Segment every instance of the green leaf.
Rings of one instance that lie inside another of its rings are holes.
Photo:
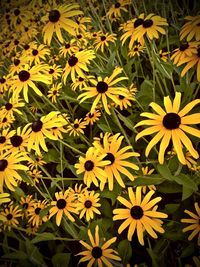
[[[168,167],[164,164],[163,165],[159,164],[158,163],[157,168],[158,172],[160,173],[162,177],[168,180],[173,180],[172,175]]]
[[[190,197],[194,192],[194,190],[190,188],[183,186],[182,195],[182,200],[184,200]]]
[[[110,131],[109,127],[105,124],[101,123],[99,123],[98,126],[103,132],[110,132]]]
[[[58,267],[69,266],[70,257],[71,253],[58,253],[53,256],[51,262],[52,260],[53,267]]]
[[[184,174],[180,174],[177,176],[173,176],[173,180],[177,182],[179,184],[184,186],[184,187],[192,189],[193,191],[197,191],[198,190],[198,186],[197,185],[190,177],[190,176]]]
[[[13,252],[2,256],[2,258],[11,259],[16,259],[20,260],[18,259],[23,260],[28,258],[26,257],[28,257],[26,253],[22,251],[15,251],[17,252]]]
[[[25,243],[26,245],[26,250],[28,255],[29,261],[30,261],[38,266],[42,265],[46,266],[43,259],[43,255],[39,252],[38,248],[33,244],[32,244],[30,240],[26,239]]]
[[[106,216],[107,217],[111,217],[112,215],[112,210],[111,206],[108,201],[107,199],[103,198],[102,198],[100,202],[101,202],[101,206],[100,208],[102,215]]]
[[[140,185],[138,186],[142,185],[140,186],[145,185],[155,185],[160,184],[166,180],[164,179],[159,177],[155,177],[154,175],[154,178],[152,174],[150,177],[146,176],[140,176],[135,179],[131,184],[136,186]]]
[[[129,128],[130,130],[135,131],[134,127],[133,126],[133,122],[128,118],[127,118],[119,113],[117,115],[121,121],[125,124],[125,126]]]
[[[127,240],[123,240],[119,242],[118,246],[118,250],[120,257],[121,257],[124,264],[128,263],[132,255],[132,249],[129,241]]]
[[[33,244],[43,241],[54,240],[55,238],[54,234],[45,232],[44,232],[40,234],[39,234],[33,239],[31,241],[32,245]]]
[[[165,207],[165,212],[168,214],[172,214],[178,209],[180,205],[178,204],[173,204],[169,203],[171,204],[166,204]]]

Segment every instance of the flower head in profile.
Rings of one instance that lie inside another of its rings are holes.
[[[63,5],[56,5],[49,11],[47,15],[45,15],[42,19],[45,25],[42,31],[44,35],[43,37],[44,39],[44,43],[46,43],[50,46],[53,35],[54,31],[55,32],[58,39],[62,44],[64,40],[61,30],[61,29],[65,30],[67,32],[72,35],[75,35],[75,30],[78,26],[78,24],[71,18],[77,15],[79,15],[83,13],[82,11],[78,10],[79,6],[78,4],[67,4]]]
[[[118,76],[122,71],[121,67],[116,67],[110,77],[106,77],[103,79],[102,77],[98,77],[96,81],[96,79],[90,79],[90,83],[94,86],[89,86],[82,89],[86,91],[78,96],[78,99],[81,99],[80,102],[81,103],[87,99],[96,97],[95,98],[91,107],[91,112],[93,113],[96,108],[98,104],[101,100],[106,113],[111,114],[109,110],[108,104],[108,100],[109,98],[112,102],[120,104],[120,101],[119,101],[117,96],[120,95],[124,96],[128,96],[128,89],[122,86],[117,86],[117,83],[124,80],[129,79],[126,77],[115,77]]]
[[[88,262],[87,267],[97,265],[98,267],[102,267],[104,265],[103,264],[108,267],[112,267],[116,266],[112,264],[111,261],[121,261],[121,259],[118,255],[117,251],[113,250],[115,249],[110,248],[111,244],[115,243],[117,238],[115,237],[112,238],[106,241],[102,242],[101,241],[99,234],[99,227],[98,224],[95,228],[95,238],[93,237],[90,229],[88,229],[88,235],[90,242],[90,244],[87,243],[83,241],[79,241],[87,250],[84,251],[77,254],[77,256],[83,256],[79,261],[79,263],[84,262]]]
[[[168,26],[167,20],[166,19],[152,13],[145,17],[142,23],[137,28],[134,33],[135,36],[134,39],[140,42],[140,40],[146,36],[151,40],[155,38],[158,39],[159,37],[159,33],[164,34],[166,34],[166,32],[164,28],[161,26]]]
[[[154,238],[158,238],[156,231],[160,233],[164,233],[164,229],[162,227],[162,222],[159,218],[167,218],[168,216],[167,214],[157,211],[157,206],[155,206],[161,199],[161,197],[157,197],[151,200],[151,196],[156,192],[152,190],[145,195],[143,199],[141,193],[141,187],[137,187],[134,193],[133,190],[130,186],[128,189],[129,202],[125,197],[118,196],[117,200],[127,208],[118,208],[113,210],[113,220],[125,220],[120,226],[118,230],[119,235],[126,228],[128,227],[128,233],[127,237],[130,242],[134,233],[137,232],[138,241],[142,245],[144,245],[144,231],[146,231],[150,236]]]
[[[142,167],[141,169],[143,176],[143,177],[148,176],[150,176],[154,171],[154,169],[149,169],[147,165],[146,167]],[[154,190],[155,192],[156,188],[155,185],[143,185],[145,186],[141,186],[142,190],[142,193],[145,194],[146,194],[147,188],[150,190]]]
[[[185,37],[187,41],[191,41],[194,37],[194,40],[199,41],[200,41],[200,15],[196,15],[198,16],[186,16],[185,18],[188,22],[185,23],[182,27],[180,33],[180,40],[183,40]]]
[[[4,204],[2,203],[7,203],[11,201],[10,197],[9,199],[10,195],[9,193],[0,193],[0,205]]]
[[[75,163],[76,173],[79,174],[84,173],[84,177],[83,180],[87,187],[90,187],[91,183],[94,183],[98,188],[99,184],[99,180],[101,184],[105,184],[107,175],[106,173],[103,169],[103,167],[109,164],[111,162],[109,160],[105,160],[106,153],[99,153],[99,150],[93,147],[90,147],[87,151],[85,157],[80,156],[79,159],[79,163]],[[100,189],[102,189],[101,187],[100,185]]]
[[[198,43],[196,42],[182,42],[178,48],[174,49],[174,50],[171,56],[171,59],[175,65],[179,65],[183,63],[186,57],[187,58],[192,57],[194,53],[195,53],[198,46]]]
[[[31,151],[31,149],[35,150],[38,155],[41,155],[40,147],[40,145],[43,150],[47,152],[48,150],[47,145],[46,147],[45,137],[46,137],[52,140],[56,140],[59,138],[54,135],[53,136],[52,129],[54,127],[61,127],[67,124],[67,121],[61,116],[59,116],[61,112],[56,111],[52,111],[47,115],[43,116],[38,120],[37,120],[32,123],[28,124],[31,128],[31,130],[28,142],[28,151]]]
[[[88,72],[89,70],[87,65],[91,63],[89,62],[94,59],[96,57],[94,51],[92,50],[81,50],[83,51],[79,51],[76,53],[71,55],[68,60],[65,66],[63,74],[63,82],[66,83],[67,78],[70,73],[71,75],[72,82],[76,82],[76,73],[78,76],[85,77],[84,71]]]
[[[198,246],[200,246],[200,222],[199,224],[200,218],[200,210],[199,205],[196,201],[194,205],[196,212],[197,213],[194,213],[188,210],[184,210],[184,212],[190,216],[190,218],[187,218],[181,219],[182,224],[183,223],[185,223],[190,224],[187,227],[183,228],[183,232],[191,231],[193,232],[189,235],[188,240],[191,241],[197,234],[198,236]]]
[[[22,164],[22,161],[27,161],[27,159],[26,152],[22,152],[16,151],[12,153],[12,152],[8,150],[4,153],[0,154],[0,191],[2,191],[4,185],[5,186],[9,189],[9,190],[14,191],[16,186],[18,185],[17,182],[22,180],[22,178],[18,172],[16,171],[21,170],[28,170],[28,167]]]
[[[42,82],[46,84],[51,84],[51,77],[48,75],[44,73],[44,71],[48,66],[44,64],[38,64],[31,67],[27,64],[15,75],[10,79],[9,83],[11,87],[10,89],[13,94],[13,98],[18,98],[21,91],[23,91],[24,100],[29,103],[28,97],[30,88],[32,88],[34,91],[38,96],[42,96],[42,92],[39,89],[36,84],[36,82]]]
[[[186,160],[184,155],[183,148],[184,146],[191,154],[196,160],[199,157],[198,152],[195,150],[191,141],[185,132],[192,135],[196,136],[198,139],[200,136],[200,131],[197,129],[190,126],[191,125],[200,123],[200,113],[190,114],[192,115],[187,115],[192,109],[196,105],[200,103],[200,99],[193,100],[180,110],[181,100],[181,93],[177,91],[173,103],[168,96],[164,97],[164,101],[165,111],[159,105],[154,102],[150,103],[151,107],[157,114],[145,112],[140,115],[149,118],[138,123],[137,123],[135,127],[146,125],[150,127],[146,128],[136,135],[136,141],[140,138],[147,135],[156,134],[151,140],[148,144],[145,151],[145,155],[147,158],[151,150],[159,141],[161,141],[159,150],[158,159],[159,163],[163,165],[164,159],[164,155],[167,148],[171,139],[179,160],[182,164],[186,164]]]

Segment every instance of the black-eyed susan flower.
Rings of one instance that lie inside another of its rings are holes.
[[[83,180],[87,187],[90,187],[91,183],[94,183],[98,188],[99,184],[98,179],[103,185],[106,181],[107,174],[103,169],[103,167],[109,164],[111,162],[108,160],[104,160],[106,153],[99,153],[99,150],[93,147],[90,147],[87,151],[85,157],[80,156],[79,159],[79,163],[75,163],[76,173],[79,174],[84,173],[84,177]],[[102,189],[101,187],[100,185],[100,189]]]
[[[31,131],[30,127],[28,130],[28,125],[26,125],[23,129],[20,127],[17,128],[15,132],[15,134],[10,137],[10,145],[11,143],[10,151],[14,152],[15,151],[26,151],[26,150],[28,143],[29,135]]]
[[[103,79],[102,77],[98,77],[96,81],[96,79],[90,79],[90,83],[94,86],[89,86],[82,89],[86,91],[78,96],[78,100],[79,98],[81,103],[87,99],[96,97],[93,102],[90,113],[91,112],[92,114],[96,108],[98,103],[101,101],[105,110],[108,114],[111,114],[108,107],[108,99],[112,100],[112,102],[120,104],[120,101],[119,101],[117,96],[120,95],[124,96],[128,96],[128,89],[122,86],[117,86],[116,84],[121,81],[129,79],[126,77],[115,77],[117,76],[122,72],[122,68],[118,67],[116,67],[110,77],[106,77]]]
[[[81,184],[77,183],[72,187],[68,187],[68,192],[70,196],[71,194],[75,197],[74,202],[74,203],[78,203],[78,200],[79,196],[83,194],[86,189],[87,191],[87,187],[85,187],[85,186],[82,182]]]
[[[169,54],[170,54],[170,52],[166,52],[161,49],[159,51],[159,58],[165,62],[167,62]]]
[[[35,150],[38,155],[41,155],[40,147],[40,145],[43,150],[47,152],[49,150],[48,149],[45,142],[45,137],[46,137],[53,140],[57,140],[58,138],[54,135],[52,134],[51,129],[54,127],[61,127],[67,124],[66,120],[61,116],[57,116],[61,113],[56,111],[51,111],[48,115],[44,116],[37,120],[27,125],[31,127],[30,137],[29,135],[28,145],[27,147],[28,151],[31,151],[31,149]]]
[[[11,201],[10,196],[10,194],[8,193],[0,193],[0,205],[4,204],[2,203],[7,203]]]
[[[18,98],[19,94],[23,89],[23,94],[25,102],[29,102],[28,98],[28,94],[29,88],[33,89],[37,95],[42,96],[42,93],[36,85],[35,82],[42,82],[46,84],[51,84],[51,77],[43,72],[49,66],[44,64],[43,65],[39,64],[38,64],[31,67],[29,65],[25,65],[24,68],[19,71],[17,75],[14,75],[10,81],[11,89],[14,98]]]
[[[50,65],[48,70],[47,71],[47,75],[48,73],[50,77],[51,75],[52,81],[56,80],[61,77],[62,72],[63,70],[61,66],[57,64],[53,64],[51,67]]]
[[[11,97],[7,103],[3,106],[0,109],[0,116],[3,117],[8,115],[9,116],[13,116],[15,111],[17,113],[19,114],[23,114],[22,113],[19,108],[23,107],[25,104],[22,100],[22,99],[14,97]]]
[[[145,17],[141,25],[140,24],[134,32],[134,39],[140,42],[140,40],[145,36],[149,36],[147,37],[151,40],[155,38],[158,39],[159,37],[159,33],[164,34],[166,34],[166,32],[164,28],[160,26],[168,26],[167,20],[166,19],[152,13],[148,15]]]
[[[106,13],[106,17],[107,15],[110,20],[116,19],[121,17],[123,12],[128,12],[127,8],[125,6],[130,4],[132,2],[129,0],[125,0],[127,1],[121,0],[117,1],[116,3],[112,4],[110,8],[108,9],[110,10]]]
[[[115,249],[110,248],[111,244],[115,243],[117,239],[118,238],[114,237],[106,241],[102,242],[101,241],[99,234],[99,227],[98,224],[95,228],[95,238],[93,237],[91,232],[89,228],[88,231],[88,235],[90,242],[90,244],[87,243],[83,241],[79,241],[87,250],[84,251],[77,254],[77,256],[83,256],[79,261],[79,263],[84,262],[88,262],[87,267],[96,266],[101,267],[104,265],[103,264],[108,267],[114,267],[114,261],[121,261],[121,259],[118,255],[117,251],[113,250]]]
[[[139,57],[141,54],[142,53],[144,52],[144,46],[139,43],[134,45],[133,46],[131,50],[129,50],[128,55],[128,56],[132,57],[137,56]]]
[[[113,43],[115,42],[116,38],[116,34],[112,33],[112,34],[107,33],[103,34],[103,33],[99,35],[95,38],[94,45],[96,50],[100,49],[104,54],[105,47],[108,47],[110,42]]]
[[[76,80],[76,74],[82,77],[85,77],[84,71],[88,72],[89,70],[87,66],[90,62],[92,60],[96,57],[94,51],[92,50],[81,50],[83,51],[78,51],[78,52],[70,56],[64,69],[64,71],[62,77],[65,84],[67,79],[67,78],[70,73],[71,75],[72,82],[75,82]]]
[[[65,57],[68,55],[72,56],[72,54],[77,53],[79,50],[79,46],[77,45],[77,41],[74,39],[72,39],[68,42],[67,42],[60,47],[59,50],[59,55]]]
[[[75,30],[78,26],[76,22],[71,19],[73,17],[84,13],[76,8],[79,8],[79,4],[72,4],[58,5],[54,5],[53,7],[42,19],[45,25],[42,31],[43,35],[44,43],[46,43],[50,45],[53,35],[54,31],[55,32],[58,39],[62,44],[64,41],[61,29],[65,30],[67,32],[72,35],[75,35]]]
[[[180,64],[184,61],[185,58],[190,57],[194,54],[197,48],[198,44],[197,42],[183,42],[178,48],[174,49],[174,50],[170,58],[172,58],[171,59],[175,65]]]
[[[48,55],[49,57],[50,53],[50,49],[48,48],[43,44],[39,44],[38,46],[36,42],[34,46],[35,47],[33,47],[28,56],[26,56],[28,61],[29,61],[30,66],[33,62],[35,64],[39,64],[45,61]]]
[[[27,157],[25,152],[22,152],[16,151],[12,153],[10,151],[6,151],[5,153],[0,154],[0,190],[2,191],[4,184],[9,190],[14,191],[16,186],[17,186],[17,181],[21,181],[23,179],[17,171],[18,170],[28,170],[28,167],[22,164],[21,162],[27,160]]]
[[[71,85],[72,90],[74,90],[74,91],[78,88],[80,90],[81,90],[86,87],[88,86],[88,82],[91,81],[89,80],[94,78],[94,76],[90,75],[88,75],[83,77],[81,76],[77,77],[76,79]]]
[[[28,215],[28,223],[30,223],[34,226],[39,227],[42,223],[47,221],[48,219],[48,215],[44,215],[44,216],[41,215],[41,211],[48,207],[48,205],[49,205],[47,200],[42,200],[44,201],[39,200],[35,200],[32,206],[31,206],[27,209]]]
[[[179,65],[186,63],[186,65],[183,69],[181,73],[181,77],[182,77],[192,68],[196,65],[197,79],[200,83],[200,43],[199,41],[199,46],[197,47],[195,51],[191,56],[185,57],[182,61],[177,64],[177,66],[181,66]]]
[[[184,212],[190,216],[190,218],[186,218],[182,219],[181,220],[182,223],[186,223],[190,225],[182,229],[183,232],[191,231],[193,232],[189,235],[188,240],[191,241],[197,234],[198,236],[198,246],[200,246],[200,222],[199,224],[200,216],[200,210],[199,205],[196,201],[194,204],[194,205],[196,212],[197,213],[194,213],[188,210],[184,210]]]
[[[50,98],[52,102],[52,103],[56,103],[57,102],[57,98],[60,94],[60,91],[62,87],[62,83],[55,83],[57,84],[53,84],[49,90],[48,92],[48,96],[47,94],[48,98]]]
[[[61,221],[65,213],[67,219],[68,219],[73,222],[75,221],[75,220],[71,213],[78,214],[76,205],[74,204],[75,196],[71,194],[70,195],[68,190],[67,190],[63,193],[62,191],[58,192],[55,193],[55,198],[57,199],[51,202],[51,207],[49,211],[49,218],[50,218],[56,214],[56,222],[57,226],[60,226]]]
[[[0,77],[0,92],[1,94],[5,93],[8,89],[9,87],[9,83],[10,75],[4,75]]]
[[[11,145],[9,141],[10,138],[15,134],[15,130],[10,130],[10,128],[5,128],[7,129],[3,129],[1,132],[0,137],[0,151],[6,150],[10,150],[8,149],[12,146]]]
[[[121,24],[121,25],[119,29],[123,31],[122,37],[121,35],[120,39],[122,42],[122,44],[123,46],[126,41],[126,40],[130,38],[128,48],[129,46],[129,50],[131,50],[136,40],[135,37],[135,32],[138,27],[143,24],[144,18],[144,13],[143,13],[138,16],[138,17],[131,20],[129,20],[125,23]],[[143,36],[140,40],[140,42],[143,46],[144,44],[144,40]]]
[[[127,208],[118,208],[113,210],[113,220],[125,220],[120,226],[118,230],[119,235],[126,228],[128,227],[128,233],[127,237],[130,242],[134,233],[137,232],[138,241],[142,245],[144,245],[144,231],[146,231],[150,236],[154,238],[158,238],[156,231],[160,233],[164,233],[161,222],[160,218],[167,218],[168,216],[167,214],[157,211],[154,207],[161,199],[161,197],[157,197],[151,200],[151,196],[156,192],[152,190],[145,195],[143,200],[141,194],[141,187],[137,187],[134,193],[133,190],[130,186],[128,189],[129,202],[126,198],[119,196],[118,195],[117,200]]]
[[[90,112],[87,113],[84,119],[85,120],[87,124],[93,125],[95,122],[99,120],[101,115],[100,111],[96,110],[92,113]]]
[[[81,134],[84,134],[83,128],[84,130],[86,127],[86,122],[81,119],[77,119],[77,117],[74,121],[74,122],[68,124],[67,127],[66,132],[70,133],[69,134],[69,135],[78,136]]]
[[[17,226],[19,223],[19,217],[21,217],[21,210],[18,205],[14,206],[11,202],[11,205],[10,205],[2,211],[1,210],[0,215],[4,217],[5,218],[3,226],[4,230],[8,229],[8,231],[10,231],[12,227],[17,227]]]
[[[129,86],[128,95],[126,97],[122,95],[119,95],[118,98],[120,102],[119,104],[117,103],[114,104],[117,109],[119,106],[120,110],[128,109],[127,108],[131,106],[132,106],[132,102],[135,101],[135,95],[137,91],[137,89],[134,84],[131,84],[130,88]]]
[[[6,117],[4,114],[4,116],[0,118],[0,129],[4,129],[8,127],[9,129],[15,120],[15,119],[14,117],[10,115],[6,115]]]
[[[111,162],[107,165],[106,165],[104,169],[107,175],[106,179],[108,183],[108,187],[111,192],[115,183],[114,179],[117,179],[116,180],[121,187],[125,187],[125,184],[121,176],[121,174],[123,174],[129,178],[132,182],[135,178],[135,177],[127,168],[127,167],[133,170],[139,170],[139,167],[135,164],[129,161],[131,157],[135,157],[139,156],[139,153],[133,152],[128,152],[126,151],[132,149],[132,147],[130,146],[126,146],[121,148],[122,141],[124,137],[125,136],[120,136],[120,133],[116,133],[118,134],[113,135],[111,140],[109,136],[110,135],[105,135],[103,139],[103,146],[97,144],[93,144],[97,147],[96,148],[100,149],[101,153],[106,153],[106,157],[103,159]],[[102,180],[100,187],[100,188],[106,186],[104,185]]]
[[[42,172],[37,169],[33,169],[28,171],[27,172],[28,177],[29,175],[30,183],[27,182],[27,184],[32,184],[30,185],[34,186],[34,184],[39,183],[41,180],[42,176]]]
[[[147,158],[152,148],[161,140],[158,158],[159,163],[163,165],[164,159],[164,155],[167,148],[171,139],[179,160],[182,164],[186,164],[185,157],[183,151],[183,145],[188,150],[195,159],[199,158],[198,152],[194,148],[191,141],[185,133],[185,132],[195,136],[198,138],[200,137],[200,132],[198,129],[188,126],[189,125],[196,124],[200,123],[200,113],[196,113],[191,115],[187,115],[192,109],[196,105],[200,103],[200,99],[194,100],[187,104],[184,108],[180,110],[181,98],[181,93],[177,91],[173,103],[168,96],[164,97],[164,101],[165,111],[157,104],[153,102],[149,104],[156,113],[157,114],[145,112],[140,115],[149,118],[148,120],[144,120],[138,123],[137,123],[135,127],[146,125],[151,126],[146,129],[142,130],[136,137],[136,141],[140,138],[147,135],[156,134],[148,144],[145,151],[145,155]]]
[[[28,210],[31,206],[32,208],[34,203],[35,203],[33,199],[33,195],[29,195],[21,197],[19,202],[22,207],[22,216],[23,218],[25,216],[27,219],[28,215]]]
[[[79,217],[82,218],[85,216],[87,222],[93,219],[94,219],[94,214],[101,214],[101,212],[97,209],[102,205],[99,203],[100,197],[99,199],[100,194],[95,192],[94,190],[90,191],[86,190],[81,194],[79,194],[78,201],[76,205],[77,209],[79,212]]]
[[[185,18],[188,22],[185,23],[182,27],[180,33],[180,40],[183,40],[185,37],[187,41],[191,41],[194,38],[195,41],[199,41],[200,39],[200,15],[196,15],[198,16],[186,16]]]
[[[45,163],[46,165],[46,163],[43,158],[43,157],[42,153],[41,155],[33,155],[35,156],[31,157],[31,154],[29,154],[30,156],[27,157],[28,162],[28,166],[30,170],[33,170],[34,168],[38,169],[37,168],[44,165]]]

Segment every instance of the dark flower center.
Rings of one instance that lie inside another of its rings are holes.
[[[59,11],[57,10],[51,10],[49,14],[49,21],[53,23],[55,23],[59,21],[60,16],[61,16]]]
[[[68,61],[69,66],[73,67],[74,66],[77,64],[78,60],[78,58],[73,55],[73,56],[70,57]]]
[[[197,55],[200,59],[200,47],[198,47],[197,50]]]
[[[105,41],[106,39],[106,37],[105,36],[101,36],[101,41]]]
[[[75,123],[74,126],[75,129],[79,128],[79,124],[77,123]]]
[[[0,144],[1,144],[5,143],[6,139],[4,136],[1,136],[0,139]]]
[[[109,152],[108,154],[107,152],[106,158],[105,156],[104,160],[108,160],[112,162],[108,165],[112,165],[114,163],[115,159],[114,155],[113,154]]]
[[[189,44],[187,43],[183,43],[185,44],[181,44],[179,48],[180,51],[185,51],[189,46]]]
[[[18,16],[20,14],[20,10],[19,9],[15,9],[14,12],[15,16]]]
[[[4,78],[0,78],[0,83],[2,83],[2,84],[6,82],[6,79]]]
[[[11,220],[13,217],[13,215],[11,214],[9,214],[6,216],[7,220]]]
[[[6,109],[7,110],[11,110],[13,106],[11,103],[6,103],[5,107]]]
[[[105,93],[108,89],[108,84],[103,81],[102,81],[98,82],[98,83],[96,87],[98,92],[101,93]]]
[[[53,74],[54,73],[54,69],[50,69],[49,72],[49,74]]]
[[[144,28],[148,28],[152,26],[153,24],[153,20],[149,19],[142,22],[144,23],[142,24]]]
[[[27,27],[25,27],[25,32],[28,32],[29,28]]]
[[[91,118],[95,117],[94,116],[94,114],[90,113],[89,113],[88,117]]]
[[[67,206],[65,205],[67,204],[65,199],[60,199],[56,202],[58,203],[56,204],[58,209],[63,209]]]
[[[33,49],[32,54],[34,56],[36,56],[38,54],[38,50],[37,49]]]
[[[81,82],[84,81],[84,78],[80,77],[79,78],[78,80]]]
[[[10,138],[11,144],[15,147],[16,147],[20,146],[23,141],[22,137],[17,135],[13,136]]]
[[[18,39],[17,41],[16,39],[14,42],[15,45],[18,45],[19,43]]]
[[[82,37],[82,35],[80,34],[76,36],[78,37],[76,38],[81,39]]]
[[[137,206],[133,206],[130,211],[130,213],[132,217],[132,218],[137,220],[142,218],[143,216],[143,209],[139,206],[135,205]]]
[[[28,71],[24,70],[23,70],[21,71],[20,71],[18,75],[20,80],[20,81],[24,82],[28,80],[30,77],[30,73]]]
[[[27,209],[28,207],[28,203],[25,203],[22,205],[24,209]]]
[[[124,96],[120,95],[119,94],[119,99],[122,100],[125,98]]]
[[[54,90],[53,93],[53,95],[56,95],[57,94],[57,90]],[[56,126],[56,128],[57,128],[57,127]]]
[[[43,124],[42,121],[38,120],[36,122],[35,120],[32,124],[32,126],[31,126],[33,131],[35,132],[39,132],[42,128]]]
[[[134,28],[136,28],[141,25],[142,25],[144,20],[142,18],[138,18],[134,23]]]
[[[119,2],[118,1],[115,5],[115,8],[119,8],[121,6]]]
[[[179,128],[179,126],[181,123],[181,119],[179,115],[175,113],[168,113],[164,116],[163,121],[163,125],[165,128],[170,130]]]
[[[1,160],[0,161],[0,171],[4,171],[8,165],[8,161],[4,159],[3,159]]]
[[[2,122],[5,123],[7,122],[7,118],[5,116],[4,119],[3,118]]]
[[[65,46],[66,49],[70,48],[70,44],[68,42]]]
[[[92,202],[90,200],[86,200],[84,204],[85,207],[89,209],[92,205]]]
[[[25,44],[24,47],[25,50],[27,50],[31,47],[27,44]]]
[[[20,64],[20,60],[15,58],[14,61],[14,65],[17,66]]]
[[[136,46],[134,49],[135,52],[139,50],[138,49]]]
[[[93,247],[93,248],[91,252],[91,253],[93,257],[93,258],[97,259],[101,257],[102,255],[102,249],[100,247],[96,246],[97,247]]]
[[[94,164],[91,160],[87,160],[84,165],[84,167],[86,171],[90,171],[94,168]]]
[[[41,210],[41,208],[37,207],[35,210],[35,214],[38,215],[39,215],[39,214]]]

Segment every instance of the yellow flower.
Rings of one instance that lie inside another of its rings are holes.
[[[194,38],[197,42],[198,41],[200,40],[200,31],[199,27],[200,23],[200,15],[196,15],[198,16],[186,16],[185,18],[188,22],[183,25],[180,32],[180,40],[184,39],[186,36],[186,40],[188,41],[190,41]]]
[[[113,220],[125,220],[120,226],[118,230],[119,235],[125,228],[129,226],[127,239],[130,241],[132,240],[132,237],[135,231],[137,231],[137,236],[140,244],[144,246],[144,231],[146,230],[149,235],[154,238],[159,238],[155,232],[156,231],[160,233],[164,233],[164,229],[162,227],[162,222],[159,218],[167,218],[168,216],[167,214],[157,211],[154,206],[161,200],[161,197],[157,197],[151,200],[150,199],[155,192],[155,191],[151,190],[145,195],[143,199],[141,197],[141,187],[137,187],[135,194],[130,186],[128,189],[128,193],[130,201],[120,196],[116,199],[123,204],[127,208],[118,208],[113,210],[114,215]]]
[[[190,216],[191,218],[180,219],[182,223],[186,223],[190,224],[190,225],[184,228],[183,227],[183,232],[190,231],[192,231],[193,232],[189,235],[188,240],[191,241],[198,233],[198,246],[200,246],[200,222],[199,224],[200,216],[200,210],[199,206],[197,202],[195,202],[194,206],[197,214],[194,213],[188,210],[184,210],[184,212]]]
[[[145,151],[145,155],[147,158],[151,150],[161,139],[161,142],[158,157],[159,163],[163,165],[165,151],[167,148],[171,139],[179,160],[182,164],[186,164],[185,157],[183,151],[183,145],[190,152],[193,157],[197,159],[199,157],[198,153],[194,148],[191,141],[184,132],[188,133],[197,137],[198,139],[200,136],[200,131],[196,129],[189,126],[188,125],[200,123],[200,113],[196,113],[191,115],[187,115],[191,110],[194,106],[200,103],[200,99],[194,100],[187,104],[184,108],[180,110],[181,98],[181,93],[177,91],[173,103],[168,96],[164,97],[164,101],[165,111],[157,104],[153,102],[149,104],[157,114],[145,112],[140,115],[149,118],[148,120],[144,120],[136,124],[135,128],[136,127],[145,125],[150,126],[136,135],[136,141],[140,138],[144,136],[154,134],[152,133],[157,133],[153,138],[148,144]]]

